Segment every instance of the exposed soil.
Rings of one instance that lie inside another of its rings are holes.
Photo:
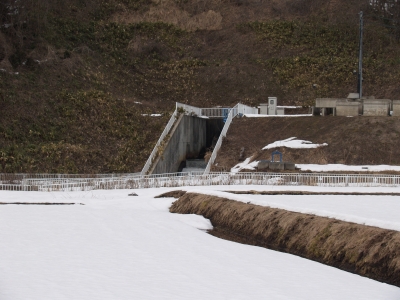
[[[357,64],[358,38],[358,11],[365,11],[364,52],[364,75],[363,94],[388,99],[399,99],[400,51],[395,33],[400,31],[385,28],[387,17],[398,19],[392,12],[398,6],[379,8],[376,0],[374,12],[369,1],[277,0],[117,0],[103,1],[83,0],[17,1],[7,0],[0,3],[0,173],[128,173],[140,171],[169,118],[176,101],[201,107],[232,106],[239,103],[256,106],[267,101],[268,96],[278,96],[279,105],[304,106],[303,113],[318,97],[345,97],[356,89],[356,78],[352,71]],[[347,160],[348,148],[339,150],[336,160]],[[324,160],[323,154],[316,152],[317,160]],[[161,118],[149,117],[153,113],[163,114]],[[396,155],[385,148],[388,157]]]
[[[191,193],[187,193],[171,205],[170,213],[197,214],[209,219],[215,228],[209,234],[222,238],[241,243],[259,246],[300,256],[383,282],[394,285],[400,286],[400,232],[331,219],[308,214],[304,214],[239,202],[213,196]]]
[[[325,164],[374,165],[379,164],[400,165],[400,149],[397,142],[400,135],[400,118],[394,117],[331,117],[254,118],[236,118],[232,123],[219,151],[213,171],[228,171],[239,162],[241,147],[245,148],[245,157],[253,156],[253,160],[271,159],[271,155],[274,150],[279,150],[283,155],[283,160],[299,164]],[[260,150],[265,146],[276,141],[285,139],[295,137],[318,144],[328,143],[328,146],[311,149],[293,149],[282,147],[265,150]]]
[[[364,195],[385,196],[400,196],[400,193],[370,193],[348,192],[320,192],[298,191],[259,191],[251,190],[249,191],[224,191],[226,192],[234,194],[241,194],[262,195]],[[178,198],[180,197],[175,197]]]
[[[186,191],[178,190],[174,190],[176,191],[172,191],[164,193],[153,198],[168,198],[172,197],[175,198],[179,198],[185,194],[186,194]]]

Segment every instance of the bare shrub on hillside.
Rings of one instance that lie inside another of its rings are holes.
[[[385,27],[387,27],[395,36],[398,41],[400,38],[400,4],[398,1],[388,0],[370,0],[370,7],[373,12],[381,19]]]
[[[146,22],[161,22],[175,25],[187,31],[204,30],[214,30],[221,29],[222,17],[220,13],[210,9],[206,10],[202,9],[195,9],[196,13],[193,14],[183,9],[174,1],[170,0],[171,1],[158,1],[156,6],[151,6],[149,10],[144,13],[132,11],[119,12],[110,19],[115,22],[129,23]]]

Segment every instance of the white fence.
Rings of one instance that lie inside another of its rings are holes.
[[[69,178],[65,177],[57,178],[26,178],[18,184],[0,184],[0,190],[19,191],[84,191],[100,189],[135,189],[165,187],[196,186],[217,185],[298,185],[333,187],[400,187],[400,176],[394,175],[378,175],[368,174],[364,175],[342,174],[289,173],[210,173],[205,175],[200,172],[191,172],[189,173],[181,173],[146,175],[127,175],[115,177],[81,178]]]
[[[238,103],[237,106],[238,112],[236,113],[244,115],[245,114],[258,114],[258,108],[253,107],[249,107],[249,106]]]
[[[201,116],[202,114],[202,109],[197,107],[192,106],[185,104],[181,104],[183,103],[176,102],[176,109],[179,110],[179,108],[184,110],[181,112],[183,112],[188,115]]]
[[[227,117],[231,108],[221,108],[217,107],[219,108],[202,108],[201,111],[201,115],[204,116],[211,118],[222,118]]]

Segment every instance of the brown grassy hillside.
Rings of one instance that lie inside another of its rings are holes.
[[[245,157],[253,156],[254,160],[265,159],[271,160],[271,154],[275,149],[283,153],[283,160],[298,163],[309,163],[320,164],[337,163],[354,165],[359,164],[379,164],[400,165],[400,150],[399,146],[400,130],[400,118],[394,117],[361,117],[308,117],[266,118],[236,118],[231,125],[217,157],[215,170],[229,170],[239,162],[241,148],[245,147]],[[265,146],[276,141],[285,139],[296,136],[298,139],[310,141],[317,144],[327,143],[329,146],[313,149],[293,149],[281,147],[273,149],[261,150]]]
[[[393,21],[381,18],[385,13],[371,7],[366,0],[345,1],[299,0],[280,1],[232,0],[119,0],[104,1],[84,0],[60,0],[18,2],[5,0],[0,5],[0,172],[128,172],[140,170],[176,101],[207,107],[218,105],[233,105],[238,102],[253,105],[265,102],[267,96],[277,96],[282,104],[311,105],[315,97],[343,97],[356,89],[356,79],[352,72],[357,66],[358,11],[365,10],[364,94],[381,98],[398,99],[400,95],[398,80],[400,76],[400,50]],[[143,118],[142,113],[165,113],[165,119]]]

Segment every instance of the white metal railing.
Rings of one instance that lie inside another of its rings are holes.
[[[192,106],[185,104],[181,104],[183,103],[176,102],[176,109],[180,109],[179,108],[183,109],[184,113],[188,115],[201,116],[202,114],[202,109],[197,107]]]
[[[352,174],[326,174],[304,173],[239,173],[217,172],[209,173],[205,175],[200,172],[186,172],[184,173],[158,174],[152,175],[126,175],[117,177],[65,178],[49,178],[45,179],[31,178],[27,178],[19,184],[0,184],[0,190],[17,191],[84,191],[100,189],[133,189],[166,187],[193,186],[216,185],[302,185],[332,187],[400,187],[400,176],[396,175]]]
[[[243,114],[241,115],[248,114],[258,114],[258,108],[252,107],[238,103],[237,105],[238,109],[238,114]]]
[[[227,117],[231,108],[222,108],[216,107],[218,108],[202,108],[201,111],[201,115],[204,116],[212,118],[222,118]]]

